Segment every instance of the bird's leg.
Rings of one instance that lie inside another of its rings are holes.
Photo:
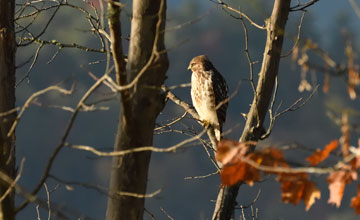
[[[210,121],[206,120],[201,120],[202,124],[204,128],[209,129],[209,128],[211,125]]]

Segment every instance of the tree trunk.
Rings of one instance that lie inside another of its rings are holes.
[[[16,47],[14,27],[14,18],[15,0],[0,0],[0,113],[7,112],[15,108],[15,57]],[[17,114],[14,113],[0,117],[0,170],[13,178],[15,173],[15,136],[14,132],[9,138],[8,133],[10,128]],[[0,219],[10,220],[15,219],[14,214],[14,193],[10,193],[0,204]],[[0,197],[6,192],[9,187],[9,185],[2,181],[0,181]]]
[[[122,91],[121,110],[119,117],[118,129],[115,142],[115,151],[131,149],[139,147],[152,145],[153,137],[153,132],[156,118],[165,105],[165,97],[161,92],[161,86],[164,82],[168,64],[167,54],[165,52],[164,37],[166,0],[134,0],[131,27],[131,31],[128,61],[126,68],[126,74],[116,73],[121,78],[117,81],[124,85],[131,83],[143,70],[144,66],[150,65],[141,76],[135,86],[128,90]],[[143,196],[146,192],[147,178],[151,152],[140,152],[118,157],[114,157],[113,160],[110,183],[110,196],[108,202],[106,217],[107,220],[138,220],[143,218],[144,206],[144,198]],[[122,192],[138,193],[138,197],[130,196],[122,196],[118,194]],[[115,38],[120,40],[120,35]]]
[[[244,142],[247,141],[259,141],[265,130],[263,126],[266,114],[268,110],[274,87],[278,71],[281,55],[285,26],[289,12],[291,0],[275,0],[273,10],[270,18],[266,21],[267,37],[262,66],[259,75],[259,79],[257,84],[256,93],[252,103],[240,141]],[[241,182],[231,187],[221,187],[218,196],[213,216],[213,219],[220,220],[227,220],[232,218],[237,195]]]

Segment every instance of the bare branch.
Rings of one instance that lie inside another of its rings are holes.
[[[203,127],[204,125],[199,118],[199,116],[197,113],[194,109],[190,107],[190,105],[185,102],[181,100],[168,90],[164,84],[162,87],[162,88],[164,92],[167,92],[167,97],[171,100],[176,104],[184,108],[186,112],[187,112],[192,115],[195,120],[199,122]],[[207,133],[212,144],[214,149],[216,149],[217,143],[217,142],[213,128],[206,128],[208,132]],[[209,127],[208,125],[207,127]]]
[[[276,97],[278,84],[276,79],[276,84],[273,97],[273,101],[271,103],[269,110],[270,124],[268,129],[266,133],[261,136],[261,140],[267,139],[266,138],[270,135],[274,125],[277,118],[286,113],[289,112],[295,111],[307,104],[317,91],[319,87],[319,85],[317,85],[309,96],[301,103],[300,103],[302,100],[302,98],[297,99],[294,103],[284,110],[280,112],[275,112],[274,116],[273,113],[273,107]]]
[[[218,174],[221,172],[218,170],[214,172],[206,175],[200,176],[186,177],[183,179],[187,180],[200,179],[204,179]]]
[[[355,0],[349,0],[349,1],[357,16],[360,18],[360,10],[359,6],[356,2]]]
[[[319,168],[317,167],[277,167],[262,165],[258,164],[257,162],[250,159],[244,157],[240,159],[242,160],[242,161],[252,166],[257,169],[265,172],[286,173],[293,173],[291,174],[299,173],[320,174],[326,174],[330,173],[334,171],[343,169],[343,164],[347,163],[353,159],[356,155],[354,154],[350,154],[350,155],[346,157],[341,161],[340,161],[335,165],[332,167]]]
[[[94,83],[82,97],[78,103],[77,106],[70,119],[70,121],[67,127],[59,145],[57,146],[51,155],[48,161],[43,175],[39,182],[34,189],[31,194],[36,194],[41,188],[43,184],[46,180],[48,177],[49,173],[56,158],[58,154],[64,146],[67,138],[69,134],[74,122],[77,115],[79,111],[82,107],[84,103],[89,97],[103,82],[106,78],[109,73],[113,70],[113,67],[101,77],[101,78]],[[20,211],[28,205],[31,201],[27,200],[28,201],[25,201],[21,204],[15,209],[15,213]]]
[[[181,24],[173,26],[173,27],[166,28],[164,31],[167,32],[175,31],[181,29],[186,26],[194,24],[200,21],[205,17],[210,15],[213,11],[214,8],[209,9],[206,13],[205,13],[196,17],[193,19]]]
[[[155,128],[154,131],[160,130],[164,128],[168,127],[178,122],[184,118],[185,118],[185,117],[187,114],[186,110],[183,115],[179,117],[178,117],[175,119],[171,121],[171,122],[161,126]]]
[[[21,162],[20,163],[18,174],[11,184],[10,184],[8,188],[5,192],[0,198],[0,202],[3,202],[6,197],[10,194],[15,187],[17,183],[20,179],[22,174],[25,160],[25,158],[22,158]]]
[[[144,211],[151,217],[151,220],[156,220],[155,217],[150,211],[145,208],[144,207]]]
[[[227,4],[221,0],[218,0],[216,3],[214,0],[210,0],[211,2],[221,5],[222,7],[234,12],[240,15],[249,21],[251,25],[252,25],[260,29],[265,30],[266,30],[266,27],[265,26],[261,26],[257,24],[248,16],[243,12],[232,7]]]
[[[88,52],[106,53],[108,52],[104,49],[97,49],[88,47],[74,43],[69,44],[65,43],[58,42],[57,40],[53,40],[49,41],[50,40],[45,40],[39,39],[41,38],[36,39],[32,37],[25,37],[20,40],[25,41],[30,41],[36,43],[40,45],[53,45],[58,47],[59,49],[60,50],[64,48],[74,48],[82,50]],[[54,58],[50,59],[53,60],[53,59]]]
[[[243,206],[240,207],[244,209],[245,208],[247,208],[252,207],[257,201],[259,198],[261,193],[261,189],[259,189],[257,194],[254,199],[250,204]]]
[[[26,78],[29,83],[30,79],[30,73],[34,66],[38,58],[40,51],[43,46],[43,44],[40,44],[40,45],[37,49],[35,53],[34,58],[26,74],[15,86],[16,87],[22,82],[23,82]]]
[[[303,4],[300,4],[299,0],[298,3],[296,6],[290,7],[290,11],[306,11],[307,8],[319,1],[320,0],[311,0]]]
[[[32,94],[27,100],[24,104],[16,118],[13,123],[7,135],[7,137],[10,137],[14,131],[20,119],[24,113],[25,111],[30,105],[35,98],[41,95],[50,91],[54,90],[66,95],[70,95],[72,93],[73,89],[69,90],[64,89],[56,85],[52,86],[51,86],[39,91]]]
[[[50,201],[50,194],[46,183],[44,183],[44,186],[47,198],[48,212],[48,220],[50,220],[51,216],[51,212]]]
[[[293,46],[288,53],[287,53],[283,55],[281,55],[282,58],[291,55],[294,50],[298,45],[300,39],[301,29],[304,17],[306,12],[304,11],[300,19],[300,21],[298,27],[298,31],[297,36],[295,42]]]
[[[1,112],[0,114],[0,118],[3,117],[5,117],[11,115],[21,109],[19,108],[21,107],[17,107],[15,108],[14,108],[10,110],[5,112]]]
[[[160,206],[160,210],[169,218],[167,219],[174,220],[176,220],[170,216],[166,211],[166,210],[161,207]]]
[[[272,95],[276,77],[278,73],[284,35],[285,26],[288,16],[291,0],[275,0],[272,13],[269,19],[266,19],[266,28],[262,27],[261,29],[267,29],[267,36],[263,59],[256,90],[256,94],[253,99],[249,113],[248,113],[244,129],[240,139],[241,142],[252,141],[258,141],[265,132],[264,125],[266,114],[268,110]],[[221,220],[230,219],[233,213],[237,194],[241,183],[239,183],[229,187],[221,187],[217,199],[212,219],[215,220]]]
[[[161,191],[161,189],[159,189],[153,192],[154,193],[146,194],[141,194],[129,192],[115,192],[113,193],[119,196],[125,196],[137,198],[150,198],[154,197],[160,193]]]
[[[250,82],[253,92],[254,96],[256,96],[256,92],[255,85],[253,78],[253,67],[254,63],[251,58],[248,46],[248,32],[247,27],[244,21],[242,16],[241,15],[240,20],[241,22],[243,27],[245,39],[245,53],[247,57],[248,62],[249,64],[250,76],[249,78]]]
[[[183,83],[185,84],[180,84],[172,86],[170,86],[166,87],[166,90],[173,90],[178,88],[182,88],[191,87],[191,83]]]
[[[75,109],[71,107],[67,106],[53,105],[49,105],[38,102],[35,100],[31,103],[40,107],[51,108],[59,109],[64,111],[75,112]],[[104,106],[96,107],[95,104],[86,105],[84,104],[80,110],[82,112],[87,112],[104,111],[108,111],[110,108],[106,106]]]
[[[120,191],[122,192],[116,191],[111,191],[107,188],[102,186],[85,183],[73,181],[69,181],[63,180],[59,178],[49,174],[49,178],[51,178],[58,182],[66,185],[67,186],[71,185],[75,185],[83,187],[88,189],[92,189],[97,191],[98,192],[112,197],[117,196],[125,196],[137,198],[152,198],[159,194],[162,190],[160,189],[148,194],[141,194],[130,192],[126,192]]]
[[[49,26],[51,22],[60,8],[61,4],[60,2],[57,6],[56,4],[56,8],[55,10],[51,16],[47,21],[47,22],[44,27],[38,35],[34,36],[33,35],[33,40],[30,41],[26,43],[18,45],[19,46],[26,46],[30,44],[43,35]]]
[[[204,130],[192,138],[186,139],[177,144],[167,148],[158,148],[151,146],[146,146],[127,150],[108,152],[103,152],[99,151],[92,147],[83,145],[71,145],[67,143],[64,145],[71,148],[90,152],[98,156],[108,157],[121,156],[137,152],[149,151],[156,152],[174,152],[178,149],[182,147],[186,144],[200,139],[205,133],[208,129],[204,129]]]

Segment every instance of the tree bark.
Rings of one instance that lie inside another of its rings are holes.
[[[134,87],[128,90],[122,91],[121,106],[121,110],[119,117],[118,129],[115,142],[115,151],[131,149],[139,147],[152,145],[153,137],[153,132],[156,118],[165,105],[165,95],[161,93],[161,86],[164,82],[166,73],[168,66],[168,60],[164,44],[164,36],[166,0],[134,0],[131,27],[131,31],[128,61],[126,68],[126,74],[116,73],[119,77],[118,82],[124,85],[131,83],[143,70],[144,66],[150,65],[140,77]],[[144,206],[144,198],[143,196],[146,192],[147,178],[151,152],[140,152],[118,157],[114,157],[113,160],[110,183],[110,196],[108,202],[106,217],[107,220],[138,220],[143,218]],[[124,196],[120,196],[118,192],[129,192],[138,194],[138,197]],[[120,35],[114,39],[120,40]],[[115,57],[114,62],[117,62]]]
[[[0,0],[0,113],[7,112],[15,108],[15,59],[16,47],[14,27],[14,18],[15,0]],[[8,132],[17,114],[15,113],[0,117],[0,170],[5,173],[10,177],[13,178],[15,173],[15,135],[13,132],[8,138]],[[10,220],[15,219],[14,215],[14,193],[10,193],[0,204],[0,219]],[[0,193],[1,197],[8,189],[10,186],[3,181],[0,181]]]
[[[246,122],[240,141],[244,142],[247,141],[258,141],[265,132],[263,125],[269,106],[278,72],[283,42],[285,27],[289,12],[291,0],[275,0],[271,17],[266,22],[267,38],[264,53],[262,65],[259,75],[256,91],[249,113],[248,113]],[[236,199],[241,182],[231,187],[221,187],[218,196],[213,216],[213,219],[220,220],[226,220],[231,219],[234,211],[234,207],[236,204]]]

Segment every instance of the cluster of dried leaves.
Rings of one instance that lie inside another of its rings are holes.
[[[307,211],[313,205],[316,199],[320,199],[321,193],[314,182],[309,180],[309,174],[312,168],[328,158],[331,152],[335,150],[339,145],[338,140],[331,141],[323,150],[318,149],[310,156],[305,159],[309,163],[309,167],[297,168],[293,168],[289,166],[282,153],[279,149],[269,147],[259,151],[248,153],[249,147],[254,143],[246,143],[229,140],[222,140],[218,145],[218,149],[216,153],[216,159],[224,165],[221,174],[222,185],[233,185],[240,181],[244,182],[252,186],[257,181],[261,180],[262,175],[272,175],[276,176],[276,180],[281,184],[282,196],[282,201],[296,205],[303,199]],[[335,165],[333,168],[329,169],[327,181],[329,185],[330,196],[328,203],[338,206],[340,206],[344,191],[346,185],[357,179],[357,172],[360,167],[360,156],[355,156],[349,153],[349,149],[350,145],[346,141],[348,133],[343,133],[341,140],[343,160]],[[351,205],[357,214],[360,214],[360,183],[359,188],[358,195],[352,198]]]
[[[348,32],[344,29],[342,32],[345,43],[344,51],[346,56],[347,63],[346,65],[338,64],[329,56],[327,52],[320,48],[318,44],[314,42],[310,39],[305,40],[305,42],[300,46],[296,46],[293,51],[291,60],[295,63],[300,66],[301,70],[301,80],[299,84],[298,90],[301,92],[305,91],[311,91],[312,87],[307,79],[307,75],[310,70],[311,73],[320,72],[324,72],[325,75],[323,87],[323,92],[328,93],[330,86],[330,75],[338,76],[347,75],[347,88],[349,96],[353,101],[357,97],[357,93],[355,88],[360,85],[360,81],[359,66],[354,62],[356,55],[353,49],[352,43],[349,36]],[[312,52],[323,60],[323,67],[320,67],[310,62],[309,55],[310,52]]]

